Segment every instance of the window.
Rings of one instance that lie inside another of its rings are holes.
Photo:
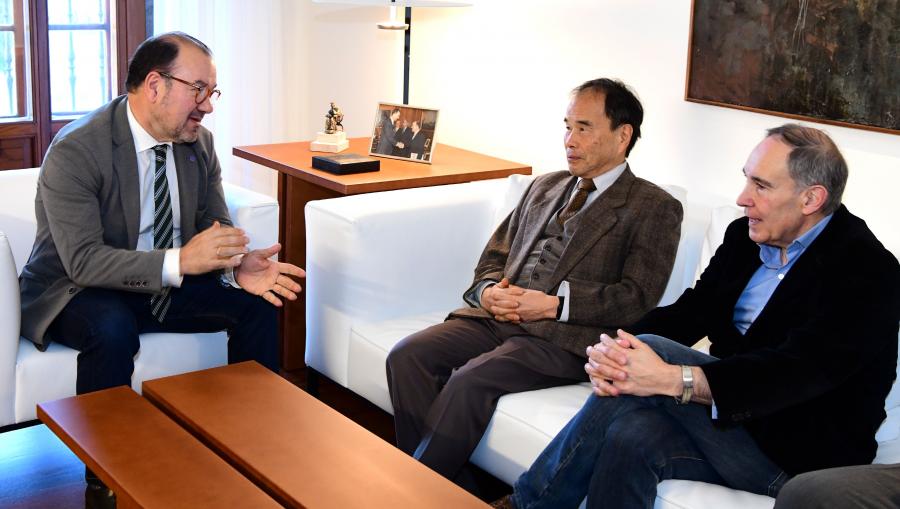
[[[93,110],[109,101],[111,96],[111,79],[115,57],[110,46],[110,12],[108,0],[48,0],[49,59],[51,102],[51,114],[54,119],[76,117]]]
[[[146,20],[152,9],[152,0],[0,0],[0,128],[0,169],[25,168],[39,165],[54,135],[68,122],[108,102],[113,96],[124,92],[124,83],[128,57],[147,36]]]
[[[5,0],[0,0],[0,118],[26,117],[29,113],[27,109],[28,103],[26,96],[26,77],[25,66],[26,62],[25,43],[24,5],[21,1]]]

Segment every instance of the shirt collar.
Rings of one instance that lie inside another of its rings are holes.
[[[167,145],[171,150],[172,146],[172,142],[159,142],[142,127],[135,117],[130,106],[130,102],[126,100],[127,106],[127,116],[129,125],[133,138],[137,154],[149,149],[161,144]]]
[[[596,190],[600,192],[601,194],[613,184],[624,172],[627,166],[627,161],[615,167],[611,170],[604,173],[592,179],[595,185]]]
[[[807,249],[827,225],[834,214],[829,214],[822,219],[806,232],[789,244],[786,252],[787,262],[781,264],[781,249],[775,246],[760,244],[760,259],[767,268],[777,269],[789,264]]]

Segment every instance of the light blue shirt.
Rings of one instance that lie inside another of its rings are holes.
[[[744,335],[759,315],[778,286],[795,263],[831,220],[832,214],[828,214],[810,229],[791,243],[786,250],[787,261],[782,264],[781,255],[781,248],[760,243],[760,257],[762,264],[750,279],[737,301],[734,309],[733,324]]]

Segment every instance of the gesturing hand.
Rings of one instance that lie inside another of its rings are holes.
[[[248,251],[247,246],[249,240],[242,229],[229,226],[222,226],[217,220],[212,226],[192,237],[188,243],[181,247],[179,254],[180,273],[184,275],[196,275],[240,265],[242,256]]]
[[[271,247],[252,251],[245,255],[239,266],[235,269],[234,274],[237,283],[246,291],[254,295],[258,295],[277,307],[282,307],[282,301],[278,296],[291,300],[297,300],[297,295],[303,288],[289,276],[302,278],[306,275],[304,270],[292,264],[275,261],[268,259],[280,251],[281,245],[277,243]]]

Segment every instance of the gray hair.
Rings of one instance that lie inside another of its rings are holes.
[[[814,185],[822,185],[829,193],[822,209],[824,214],[831,214],[839,208],[849,174],[847,165],[841,153],[831,138],[822,130],[791,123],[767,130],[767,136],[775,136],[792,148],[788,160],[789,174],[796,184],[804,188]]]

